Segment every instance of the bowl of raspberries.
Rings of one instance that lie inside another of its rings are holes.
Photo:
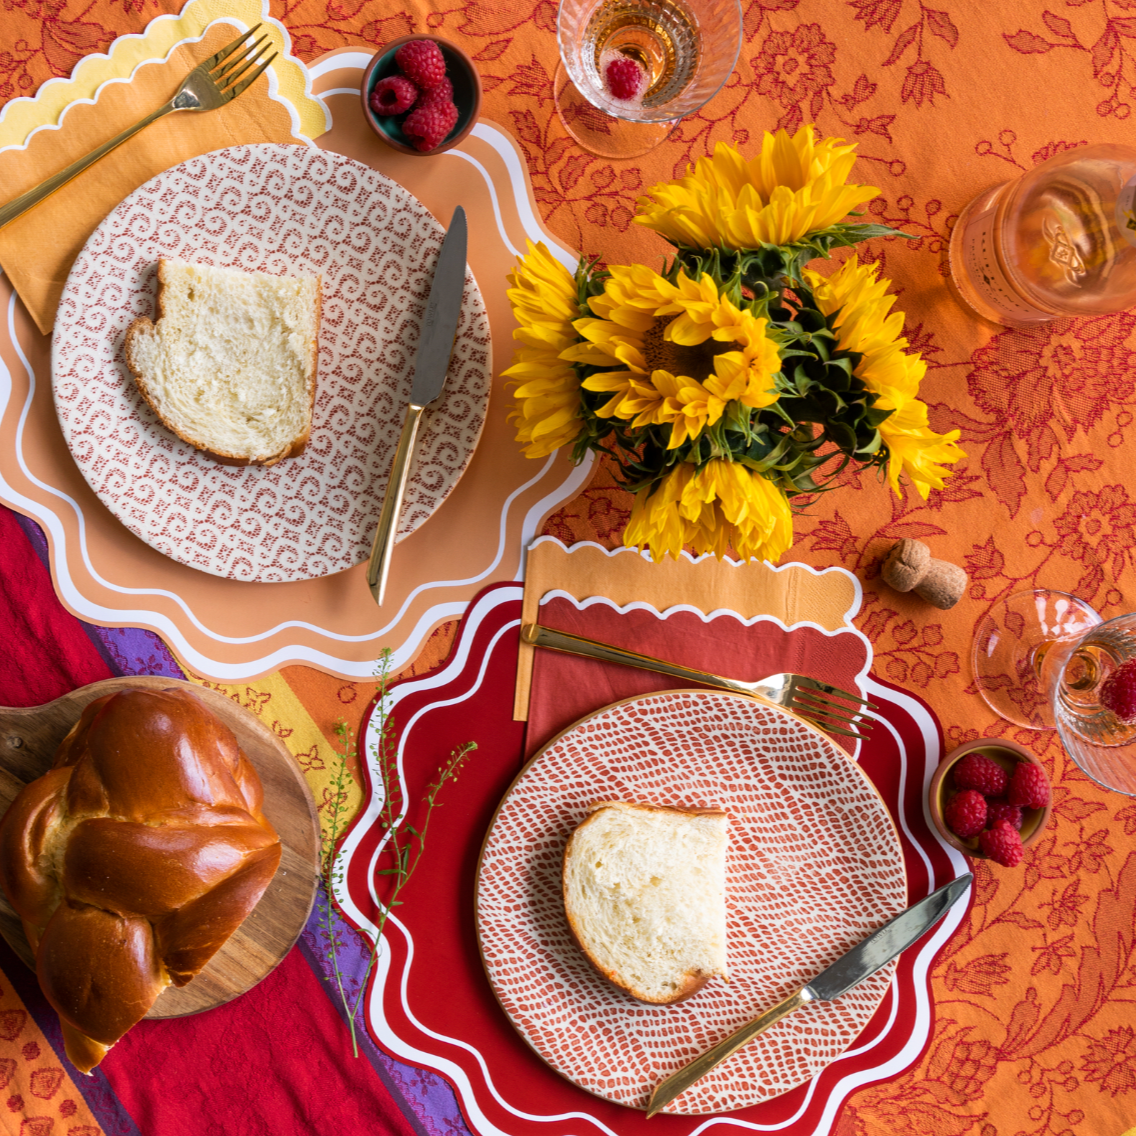
[[[441,153],[460,142],[476,123],[481,99],[481,84],[475,65],[459,47],[432,35],[414,35],[395,40],[375,55],[366,71],[362,86],[362,105],[367,122],[381,139],[400,152],[418,155]]]
[[[1020,864],[1025,850],[1039,838],[1050,816],[1051,796],[1049,781],[1044,767],[1033,754],[1017,744],[1000,739],[981,738],[958,747],[941,762],[932,778],[929,799],[931,817],[945,841],[969,856],[983,858],[1008,868]]]

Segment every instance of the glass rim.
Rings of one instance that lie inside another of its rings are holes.
[[[557,41],[560,59],[570,80],[578,92],[590,105],[610,116],[630,123],[641,124],[674,123],[699,111],[718,95],[735,72],[742,45],[744,21],[740,0],[727,0],[728,4],[732,2],[736,35],[733,55],[720,83],[699,102],[683,109],[678,113],[649,113],[632,116],[614,99],[597,100],[587,88],[577,80],[576,69],[573,64],[575,52],[569,48],[564,28],[564,8],[574,0],[559,0],[557,11]],[[605,0],[594,0],[584,11],[584,22]],[[681,97],[681,91],[676,99]]]

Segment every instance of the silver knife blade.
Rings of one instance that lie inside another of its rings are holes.
[[[807,988],[816,1000],[826,1001],[838,998],[884,966],[921,937],[957,901],[970,885],[972,873],[965,873],[894,917],[847,952],[833,964],[809,981]]]
[[[438,257],[424,315],[410,399],[406,408],[403,427],[393,459],[367,570],[367,581],[376,603],[382,607],[407,482],[419,427],[427,405],[435,400],[444,388],[462,305],[466,265],[467,227],[464,209],[459,206],[455,210]]]
[[[462,305],[466,269],[467,225],[464,208],[457,206],[444,239],[436,266],[425,312],[416,360],[410,403],[425,406],[438,397],[444,387]]]
[[[965,892],[974,877],[968,871],[890,920],[847,952],[837,961],[779,1004],[772,1007],[666,1078],[652,1092],[645,1112],[650,1119],[705,1075],[782,1018],[814,1001],[837,998],[884,966],[925,934]]]

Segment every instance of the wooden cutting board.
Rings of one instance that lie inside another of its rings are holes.
[[[275,968],[295,943],[310,913],[318,880],[320,847],[318,818],[312,794],[294,758],[280,740],[251,713],[215,691],[178,680],[159,677],[137,676],[109,679],[80,688],[46,705],[25,709],[0,707],[0,814],[25,785],[48,771],[58,746],[88,703],[106,694],[137,688],[165,690],[180,686],[188,689],[233,731],[240,746],[259,774],[264,790],[263,811],[280,836],[283,846],[280,866],[258,905],[199,975],[183,988],[166,988],[145,1017],[153,1019],[184,1016],[220,1005],[247,991]],[[0,891],[0,933],[27,964],[34,969],[34,959],[18,917]]]

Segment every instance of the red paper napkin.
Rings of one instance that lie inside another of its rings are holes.
[[[864,636],[852,629],[831,633],[806,625],[790,631],[775,620],[762,617],[748,622],[729,611],[707,616],[693,610],[676,608],[660,616],[653,608],[633,607],[623,611],[604,599],[579,601],[554,595],[542,602],[539,617],[542,625],[727,677],[750,681],[787,671],[802,673],[853,692],[866,673],[869,650]],[[535,656],[526,745],[526,758],[579,719],[612,702],[656,691],[679,688],[685,684],[667,676],[538,648]],[[855,742],[837,735],[834,740],[852,753]]]

